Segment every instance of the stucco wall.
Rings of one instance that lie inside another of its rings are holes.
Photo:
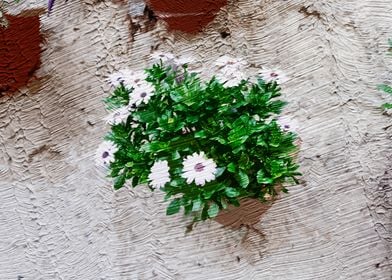
[[[327,0],[304,1],[300,0],[232,0],[203,34],[193,36],[166,32],[161,22],[154,25],[141,18],[130,20],[128,4],[88,0],[63,2],[58,0],[52,16],[41,15],[43,33],[45,38],[42,55],[42,66],[37,73],[38,78],[17,94],[0,98],[0,279],[48,280],[57,279],[280,279],[391,279],[392,138],[392,118],[381,114],[379,107],[385,97],[374,88],[381,82],[391,80],[392,59],[386,55],[387,39],[392,37],[392,5],[390,0]],[[151,48],[159,45],[159,50],[194,56],[201,71],[207,71],[214,60],[223,53],[246,58],[254,67],[265,66],[282,68],[292,79],[283,86],[285,99],[290,102],[285,112],[300,122],[299,134],[303,142],[299,157],[304,184],[288,188],[291,192],[276,202],[256,227],[260,232],[244,229],[230,230],[213,221],[196,225],[192,232],[185,234],[185,227],[190,221],[180,216],[165,217],[163,195],[143,189],[113,191],[110,183],[94,165],[94,153],[107,129],[102,119],[106,114],[102,100],[111,91],[105,80],[107,74],[126,65],[137,70],[148,64]],[[230,36],[222,39],[220,31],[230,32]]]

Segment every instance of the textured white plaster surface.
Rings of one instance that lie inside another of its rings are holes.
[[[41,78],[11,97],[1,97],[0,103],[0,279],[46,280],[117,279],[293,279],[354,279],[391,279],[392,205],[392,127],[392,118],[381,114],[379,107],[386,97],[375,89],[377,84],[390,79],[392,59],[386,55],[387,39],[392,37],[392,4],[390,0],[312,0],[232,0],[203,34],[193,36],[166,32],[162,23],[154,25],[139,17],[130,24],[129,5],[90,0],[65,2],[58,0],[51,16],[42,15],[42,32],[45,37],[42,56],[43,65],[36,75]],[[108,129],[102,119],[106,114],[102,101],[111,91],[105,80],[108,74],[125,66],[140,70],[148,64],[150,51],[159,45],[159,50],[194,56],[199,66],[206,73],[216,58],[225,53],[243,57],[256,67],[276,67],[285,71],[292,79],[283,86],[285,99],[290,103],[284,112],[300,122],[299,134],[303,142],[299,157],[304,184],[290,187],[290,193],[275,203],[256,227],[262,232],[226,229],[214,221],[198,224],[191,233],[185,234],[185,226],[190,222],[180,216],[166,217],[162,194],[149,192],[143,189],[113,191],[110,183],[94,165],[94,151]],[[220,35],[221,30],[231,35],[224,39]]]

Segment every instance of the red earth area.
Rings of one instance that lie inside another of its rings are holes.
[[[40,65],[40,56],[41,50],[40,46],[42,39],[40,32],[40,23],[38,15],[30,16],[19,16],[5,15],[9,22],[9,28],[0,28],[0,94],[8,92],[13,92],[24,86],[26,86],[29,80],[33,75],[36,69],[38,69]]]
[[[180,0],[176,1],[170,0],[147,0],[148,4],[157,17],[167,22],[170,29],[177,30],[189,33],[195,33],[200,32],[209,23],[213,20],[221,8],[227,4],[227,0]]]

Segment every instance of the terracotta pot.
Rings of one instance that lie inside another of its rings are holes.
[[[170,29],[178,30],[191,33],[195,33],[201,31],[207,24],[213,20],[220,9],[227,4],[227,0],[151,0],[147,0],[147,3],[154,12],[157,17],[167,22]]]
[[[40,44],[42,40],[40,29],[39,12],[34,13],[32,12],[16,16],[6,15],[7,20],[9,24],[7,28],[0,28],[0,93],[15,91],[21,87],[26,85],[29,80],[33,75],[35,71],[40,65],[40,55],[41,51]]]
[[[250,198],[245,198],[240,200],[240,206],[236,207],[231,205],[225,210],[221,211],[215,219],[219,223],[226,226],[236,229],[240,228],[243,226],[252,227],[259,222],[262,216],[272,205],[274,201],[263,203],[256,199]]]
[[[221,224],[235,229],[241,228],[243,226],[253,228],[253,225],[257,224],[261,219],[262,215],[268,210],[279,197],[280,196],[276,196],[271,198],[266,202],[262,202],[257,199],[251,198],[246,198],[240,199],[240,206],[236,207],[231,205],[226,209],[220,212],[214,220]],[[301,143],[302,142],[300,138],[296,138],[295,145],[299,148],[291,154],[292,158],[296,159],[298,158],[299,150]],[[275,186],[275,191],[279,194],[282,189],[282,185]]]

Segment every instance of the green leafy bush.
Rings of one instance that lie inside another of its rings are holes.
[[[127,181],[134,187],[143,183],[153,190],[159,188],[166,193],[165,199],[171,200],[167,210],[168,215],[178,213],[183,206],[185,214],[193,214],[198,219],[213,218],[230,204],[238,206],[241,198],[250,197],[265,201],[265,197],[277,195],[276,186],[288,181],[292,183],[296,181],[298,165],[293,162],[292,154],[296,149],[295,140],[297,136],[280,125],[276,118],[286,103],[277,99],[281,94],[277,81],[266,82],[262,77],[254,81],[242,80],[235,86],[227,86],[227,81],[214,77],[204,83],[197,74],[189,72],[186,65],[180,66],[161,62],[141,73],[137,73],[127,70],[111,76],[112,82],[116,87],[112,95],[106,99],[107,107],[113,113],[106,119],[111,126],[111,131],[97,153],[97,160],[109,168],[109,175],[114,178],[114,189],[120,189]],[[226,73],[235,75],[236,70],[231,66],[225,68]]]

